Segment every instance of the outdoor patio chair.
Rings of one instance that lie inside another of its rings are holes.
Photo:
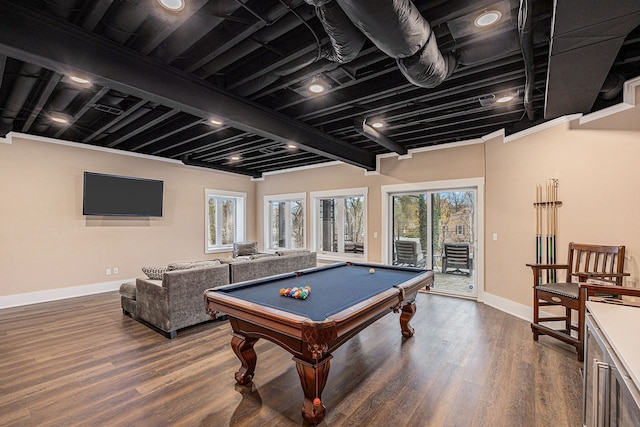
[[[468,243],[444,243],[444,254],[442,260],[442,269],[443,273],[461,273],[468,276],[471,274],[472,266],[472,260],[470,256],[470,247]],[[465,269],[467,271],[462,271],[461,269]],[[451,271],[447,271],[450,269],[454,269]]]
[[[420,267],[424,266],[426,261],[422,252],[420,242],[411,240],[395,240],[396,265],[403,265],[415,267]]]

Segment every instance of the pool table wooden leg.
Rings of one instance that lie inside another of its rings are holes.
[[[412,337],[415,331],[413,327],[409,323],[415,314],[416,310],[416,306],[415,301],[407,304],[402,307],[402,312],[400,316],[400,323],[403,337]]]
[[[318,424],[323,420],[326,408],[320,399],[320,401],[320,405],[314,406],[314,400],[316,397],[321,399],[321,395],[326,383],[329,372],[331,355],[316,364],[311,363],[294,357],[293,359],[296,363],[296,368],[299,375],[304,394],[304,401],[301,410],[303,418],[308,422],[312,424]]]
[[[243,385],[247,385],[251,383],[255,370],[257,360],[257,356],[254,349],[254,345],[258,340],[258,338],[247,337],[234,333],[231,344],[233,351],[241,362],[241,367],[235,374],[235,378],[238,384]]]

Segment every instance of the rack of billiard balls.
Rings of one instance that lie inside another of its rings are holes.
[[[305,300],[310,294],[311,290],[311,286],[303,286],[305,287],[282,288],[279,292],[281,296],[289,297],[297,299]]]

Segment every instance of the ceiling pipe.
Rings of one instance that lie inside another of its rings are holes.
[[[523,104],[530,122],[535,120],[535,115],[532,101],[535,76],[535,68],[533,47],[532,26],[532,13],[531,6],[532,0],[520,0],[520,6],[518,16],[518,30],[522,52],[524,60],[525,79],[524,94],[524,99]]]
[[[428,88],[435,87],[451,75],[457,64],[455,56],[450,53],[443,55],[438,48],[435,36],[429,24],[422,16],[411,0],[381,0],[364,2],[352,0],[335,0],[356,27],[380,49],[389,56],[396,59],[399,69],[410,82],[417,86]],[[314,0],[304,0],[309,3]],[[321,4],[326,1],[318,0]]]

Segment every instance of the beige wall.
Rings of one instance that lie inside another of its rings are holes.
[[[263,196],[272,195],[303,192],[307,192],[307,241],[309,245],[311,241],[310,230],[311,225],[310,192],[351,188],[368,187],[367,238],[368,242],[367,257],[370,262],[382,262],[382,201],[381,186],[386,185],[483,177],[484,173],[484,147],[481,143],[447,149],[432,150],[413,154],[411,158],[400,160],[395,157],[381,158],[380,163],[380,173],[366,176],[363,169],[343,164],[268,176],[263,182],[258,182],[256,194],[257,218],[256,230],[262,245],[264,238],[263,215]],[[378,237],[374,238],[376,232]]]
[[[248,194],[248,213],[256,209],[253,203],[255,183],[245,177],[214,172],[165,162],[18,138],[13,138],[13,144],[0,144],[0,296],[18,294],[106,282],[141,276],[140,267],[147,265],[165,265],[172,261],[202,259],[217,256],[204,254],[204,189],[209,188],[242,191]],[[126,218],[86,217],[82,215],[83,171],[157,179],[164,180],[164,214],[162,218]],[[105,268],[119,267],[119,275],[105,276]],[[254,235],[254,223],[251,219],[247,224],[249,237]]]
[[[536,184],[555,178],[559,179],[559,199],[564,203],[559,210],[559,260],[564,259],[568,241],[627,245],[626,270],[632,274],[627,283],[636,286],[640,276],[640,234],[636,223],[640,217],[640,201],[636,189],[640,181],[640,106],[626,111],[583,124],[566,122],[507,143],[500,136],[481,143],[414,153],[411,158],[400,160],[396,156],[380,158],[380,174],[365,176],[363,169],[342,164],[267,176],[264,181],[252,182],[246,178],[152,160],[21,139],[10,145],[0,144],[0,296],[90,284],[138,276],[142,265],[161,265],[175,260],[204,258],[204,222],[203,191],[205,187],[248,192],[248,238],[258,240],[263,247],[263,196],[306,191],[309,204],[309,193],[315,191],[368,187],[368,259],[373,262],[382,262],[382,241],[381,186],[386,185],[485,177],[485,293],[525,306],[531,306],[531,274],[524,264],[534,261],[535,211],[533,207]],[[165,180],[165,216],[158,219],[91,219],[81,214],[82,174],[84,170]],[[116,266],[121,270],[118,277],[104,275],[104,270]],[[492,241],[493,232],[498,234],[498,240]],[[307,227],[311,216],[308,209]]]
[[[487,292],[526,305],[532,305],[531,272],[524,264],[535,261],[535,208],[535,185],[556,177],[559,181],[558,199],[564,204],[559,208],[558,249],[558,261],[566,260],[567,245],[570,241],[612,245],[626,245],[625,271],[632,273],[626,284],[637,285],[639,276],[640,236],[637,223],[640,216],[640,198],[636,189],[640,182],[640,107],[581,126],[577,120],[504,144],[501,138],[488,141],[486,145],[487,161],[486,188],[485,288]],[[498,233],[498,241],[491,241],[492,233]]]

